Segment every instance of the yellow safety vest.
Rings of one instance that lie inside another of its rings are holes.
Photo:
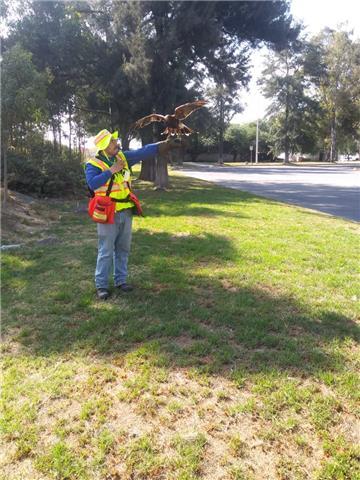
[[[111,189],[110,196],[112,198],[121,200],[126,198],[130,192],[129,185],[131,188],[130,178],[129,176],[129,181],[125,181],[123,174],[119,172],[115,174],[113,184]],[[108,170],[109,166],[104,162],[97,158],[91,158],[87,163],[95,166],[103,171]],[[118,211],[129,208],[131,208],[135,205],[130,201],[128,202],[115,202],[115,210]],[[111,179],[111,177],[105,184],[94,191],[95,195],[105,196]],[[124,154],[120,150],[117,155],[124,161],[125,165],[124,170],[130,172],[126,158]]]

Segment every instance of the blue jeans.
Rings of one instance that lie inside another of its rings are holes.
[[[114,285],[117,286],[126,283],[128,266],[128,259],[130,251],[132,232],[132,213],[131,209],[125,209],[115,213],[114,224],[97,224],[98,238],[98,253],[95,274],[95,284],[97,289],[101,288],[108,289],[109,285],[109,278],[111,271],[112,263],[114,267]]]

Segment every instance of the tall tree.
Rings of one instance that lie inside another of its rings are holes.
[[[337,31],[326,28],[318,35],[312,38],[307,51],[305,67],[307,73],[311,78],[316,88],[316,93],[323,112],[323,120],[322,125],[325,144],[328,148],[328,158],[332,161],[337,161],[338,149],[342,142],[346,142],[348,137],[356,136],[360,123],[360,40],[352,40],[352,33],[347,31]]]
[[[224,141],[225,132],[234,114],[240,112],[241,108],[234,95],[225,85],[220,85],[208,90],[207,97],[212,101],[212,106],[210,109],[214,119],[214,135],[216,136],[218,147],[218,163],[223,165]]]
[[[1,124],[4,177],[4,206],[6,205],[8,184],[7,171],[7,151],[9,146],[24,145],[25,136],[34,128],[41,125],[46,119],[47,113],[47,103],[46,92],[48,79],[45,73],[38,72],[35,67],[32,61],[32,55],[17,44],[3,54],[1,83],[2,97],[2,112]]]
[[[317,105],[310,95],[310,84],[304,73],[303,44],[299,42],[295,42],[286,49],[270,53],[260,83],[263,87],[263,92],[266,97],[272,100],[268,111],[272,119],[270,133],[272,140],[272,150],[275,156],[283,151],[285,155],[284,162],[288,164],[291,153],[299,150],[304,143],[304,137],[309,125],[314,125],[316,117]]]
[[[71,112],[72,121],[82,115],[82,121],[91,134],[100,127],[119,128],[124,148],[128,148],[130,127],[134,120],[155,110],[162,114],[171,111],[177,104],[203,97],[206,78],[212,85],[221,85],[231,93],[247,82],[247,65],[250,46],[255,46],[262,42],[279,45],[297,36],[297,30],[292,28],[287,1],[269,2],[207,2],[174,2],[170,1],[122,2],[111,0],[93,0],[87,2],[27,1],[28,14],[17,23],[11,32],[9,42],[20,41],[32,52],[35,65],[41,70],[48,70],[51,80],[51,86],[48,97],[54,132],[58,129],[59,122]],[[166,185],[166,162],[160,159],[157,163],[156,173],[157,183]],[[78,112],[75,118],[72,111]]]
[[[92,35],[88,27],[81,23],[81,19],[73,7],[73,3],[45,1],[25,1],[24,5],[26,9],[26,14],[10,25],[9,36],[4,42],[5,50],[15,43],[20,44],[31,53],[34,64],[39,71],[46,72],[49,78],[49,86],[47,94],[51,128],[54,133],[54,139],[62,140],[58,132],[61,128],[62,117],[68,117],[69,113],[73,108],[75,93],[80,92],[80,87],[87,85],[92,77],[93,68],[91,59],[96,61],[96,51]]]
[[[192,93],[185,85],[189,85],[202,96],[204,95],[204,82],[205,78],[222,94],[215,96],[214,108],[218,115],[219,154],[221,158],[223,132],[225,128],[225,116],[230,114],[232,105],[234,113],[239,106],[236,102],[236,90],[248,81],[247,71],[249,52],[249,45],[255,46],[262,41],[278,44],[286,43],[289,38],[296,38],[297,30],[292,28],[287,6],[285,2],[200,2],[144,2],[147,14],[145,18],[152,20],[154,33],[150,41],[151,51],[154,52],[152,66],[151,96],[155,99],[155,109],[166,111],[172,108],[177,99],[177,91],[179,100],[188,100]],[[268,22],[273,22],[273,29],[268,28]],[[175,90],[171,88],[175,83],[180,86]]]
[[[170,112],[177,104],[204,96],[204,79],[206,78],[215,85],[223,85],[231,93],[247,82],[247,64],[250,44],[255,46],[262,41],[282,44],[297,35],[297,30],[291,28],[291,18],[288,13],[288,6],[286,2],[210,2],[169,2],[149,1],[147,2],[122,2],[120,8],[116,5],[114,15],[128,38],[127,43],[136,46],[149,61],[145,69],[149,75],[146,81],[139,83],[141,94],[137,104],[142,110],[141,114],[147,114],[154,110],[160,113]],[[142,62],[132,62],[132,52],[127,48],[127,63],[135,77],[144,79],[144,67]],[[160,184],[162,175],[166,176],[166,162],[159,160],[157,167],[157,176]],[[131,88],[137,83],[131,80]],[[136,3],[137,13],[132,3]],[[124,68],[125,64],[121,69],[128,74]],[[122,84],[126,84],[125,78]]]

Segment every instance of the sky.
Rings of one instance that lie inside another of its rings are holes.
[[[295,20],[300,21],[306,26],[305,30],[310,36],[316,34],[325,27],[336,28],[345,23],[349,29],[354,29],[354,37],[360,37],[360,0],[292,0],[290,10]],[[262,118],[265,114],[269,103],[262,95],[259,87],[256,82],[261,77],[261,73],[266,55],[266,48],[253,53],[252,58],[252,78],[249,84],[249,91],[245,91],[240,93],[241,98],[245,107],[243,112],[234,116],[231,123],[242,123],[254,121],[258,118]]]

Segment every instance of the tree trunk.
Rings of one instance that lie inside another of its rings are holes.
[[[130,147],[129,146],[130,143],[129,136],[128,132],[121,132],[121,138],[122,150],[125,151],[129,150]]]
[[[183,164],[185,160],[185,151],[186,151],[185,147],[183,147],[179,150],[181,151],[177,154],[177,157],[179,161],[179,165],[182,166],[183,166]]]
[[[337,159],[337,142],[336,121],[336,115],[335,108],[332,113],[331,126],[331,136],[330,157],[330,161],[334,163]]]
[[[284,149],[285,153],[284,164],[288,164],[289,162],[289,120],[289,81],[288,83],[289,78],[289,74],[288,53],[288,49],[286,52],[286,89],[285,112],[284,131],[285,135],[284,144]]]
[[[8,177],[7,150],[7,143],[4,144],[3,155],[3,170],[4,176],[3,180],[4,190],[3,204],[3,208],[6,209],[7,205],[8,195]]]
[[[54,121],[52,121],[53,140],[53,145],[54,153],[56,153],[57,149],[57,130],[56,125]]]
[[[145,161],[142,162],[141,167],[141,171],[139,177],[139,179],[146,181],[154,182],[155,180],[156,164],[155,158],[153,159],[149,159]]]
[[[288,126],[288,114],[289,116],[288,108],[288,104],[286,104],[285,115],[285,122],[284,126],[285,132],[284,147],[285,153],[284,164],[288,164],[289,162],[289,154],[290,156],[289,145]]]
[[[289,143],[287,133],[285,136],[285,143],[284,147],[285,153],[284,164],[288,164],[289,162],[290,153],[289,148]]]
[[[224,123],[224,114],[223,97],[221,93],[220,98],[220,116],[219,137],[219,156],[218,163],[222,166],[224,162],[223,159],[223,143]]]
[[[72,148],[72,129],[71,112],[71,108],[69,105],[69,113],[68,117],[69,127],[69,153],[71,156]]]
[[[155,182],[156,177],[156,173],[157,167],[156,168],[157,161],[156,157],[155,159],[149,159],[141,164],[141,171],[139,177],[140,180]],[[152,139],[153,143],[157,143],[156,132],[156,126],[154,122],[152,132]],[[149,141],[150,139],[145,137],[145,142]],[[142,138],[142,143],[144,146],[144,138]],[[153,112],[157,111],[153,107]]]
[[[115,131],[114,130],[113,112],[113,111],[110,100],[109,101],[109,114],[110,118],[111,132]]]
[[[179,166],[183,166],[184,157],[185,153],[185,149],[183,146],[182,148],[170,151],[169,154],[170,159],[169,157],[170,164],[173,164]]]
[[[221,165],[223,165],[224,162],[223,157],[223,145],[222,132],[219,134],[221,135],[219,143],[219,156],[218,163]]]
[[[58,133],[59,147],[59,151],[61,155],[62,152],[62,143],[61,126],[61,120],[58,125]]]
[[[163,190],[169,187],[168,171],[167,164],[168,166],[167,156],[165,155],[163,156],[157,156],[156,158],[156,162],[155,183],[154,181],[156,190]]]

